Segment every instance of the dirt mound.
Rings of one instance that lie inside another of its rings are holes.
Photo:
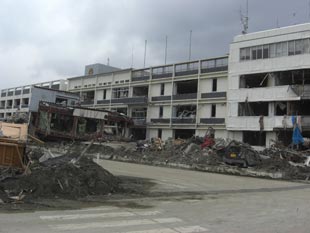
[[[44,164],[37,163],[32,165],[31,168],[31,174],[18,177],[7,178],[0,183],[0,192],[2,192],[2,197],[4,190],[8,197],[9,196],[25,195],[24,200],[28,199],[41,197],[48,198],[60,197],[68,199],[72,199],[80,197],[84,197],[90,195],[103,195],[113,193],[119,190],[119,179],[115,177],[105,169],[95,163],[90,159],[85,157],[81,158],[76,164],[71,163],[72,156],[63,156],[56,158],[47,160]]]

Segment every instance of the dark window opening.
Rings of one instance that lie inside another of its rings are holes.
[[[157,136],[158,138],[162,138],[162,129],[158,129]]]
[[[163,116],[163,106],[160,106],[159,109],[159,118],[162,118]]]
[[[211,117],[216,117],[216,105],[214,104],[212,104],[211,111]]]
[[[148,96],[148,86],[140,86],[138,87],[133,87],[133,96]]]
[[[243,103],[239,103],[238,108],[238,116],[259,116],[263,115],[264,116],[268,116],[269,111],[268,102],[247,102]]]
[[[78,120],[77,133],[80,135],[89,134],[94,133],[100,131],[100,121],[96,119],[84,118],[79,118]]]
[[[246,143],[247,143],[253,146],[265,146],[266,144],[266,132],[254,131],[243,131],[243,142]]]
[[[212,79],[212,91],[215,92],[217,91],[217,79]]]
[[[163,96],[165,92],[165,84],[163,83],[161,83],[160,90],[160,95]]]
[[[67,105],[68,100],[64,98],[61,98],[57,97],[56,100],[56,104],[60,104]]]
[[[253,88],[262,87],[266,87],[268,83],[268,80],[270,77],[269,73],[262,73],[260,74],[242,75],[240,78],[240,88]]]
[[[115,108],[113,109],[110,110],[126,115],[127,115],[127,108]]]
[[[176,87],[176,94],[184,94],[197,93],[198,85],[198,80],[191,80],[187,81],[183,81],[177,82],[175,83]]]
[[[107,91],[105,88],[103,91],[103,100],[105,100],[106,99]]]
[[[64,115],[56,113],[52,113],[51,117],[50,128],[53,130],[64,132],[71,132],[71,131],[73,127],[73,116]]]
[[[174,134],[175,139],[179,139],[177,138],[184,139],[188,139],[194,136],[195,134],[195,130],[193,129],[175,129]]]
[[[278,116],[282,116],[287,114],[288,113],[287,110],[287,102],[275,102],[275,115]]]
[[[135,128],[131,129],[132,138],[135,140],[145,140],[146,138],[146,129],[144,128]]]

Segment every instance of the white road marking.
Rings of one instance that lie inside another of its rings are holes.
[[[161,213],[158,211],[147,211],[141,212],[143,211],[139,212],[119,212],[101,213],[81,214],[61,215],[57,215],[41,216],[39,217],[43,220],[66,220],[81,219],[100,218],[104,218],[123,217],[130,217],[139,215],[140,216],[153,216]]]
[[[156,181],[157,184],[165,185],[166,186],[170,186],[182,189],[188,188],[187,187],[182,185],[166,182],[160,181]]]
[[[94,211],[107,211],[119,209],[120,208],[114,207],[94,207],[92,208],[85,208],[76,210],[72,210],[72,211],[77,212]]]
[[[180,233],[190,233],[205,232],[209,231],[208,229],[198,226],[188,226],[184,227],[178,227],[173,229]]]
[[[207,232],[208,230],[208,229],[198,226],[184,226],[186,227],[168,228],[161,228],[145,230],[134,231],[124,232],[122,233],[190,233]]]
[[[182,220],[178,218],[158,218],[153,220],[159,223],[171,223],[178,222],[182,222]]]
[[[49,225],[50,228],[57,230],[77,230],[95,228],[104,228],[119,227],[134,226],[149,225],[153,225],[159,223],[167,223],[182,222],[182,220],[177,218],[167,218],[166,220],[162,218],[160,219],[155,219],[151,220],[151,219],[130,220],[113,221],[99,222],[85,223],[71,224],[67,224]]]

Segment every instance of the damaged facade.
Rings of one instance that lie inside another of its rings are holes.
[[[293,26],[236,36],[230,47],[228,96],[227,99],[228,105],[227,128],[229,137],[254,145],[261,146],[270,146],[274,140],[278,140],[287,145],[292,142],[293,128],[297,126],[301,129],[303,137],[310,137],[310,112],[308,108],[310,101],[310,24],[302,24]]]
[[[74,140],[96,140],[105,139],[109,136],[129,137],[128,127],[133,123],[130,118],[121,114],[104,110],[99,110],[74,106],[75,107],[63,106],[57,104],[45,102],[40,102],[39,104],[38,113],[33,118],[33,126],[36,135],[37,135],[41,138],[58,139],[60,138]]]
[[[225,123],[226,109],[226,100],[228,57],[221,57],[175,64],[159,66],[136,70],[128,69],[102,73],[90,73],[85,71],[85,76],[70,78],[68,80],[68,89],[70,92],[79,93],[82,99],[81,104],[82,106],[118,112],[130,116],[133,120],[134,124],[130,129],[133,139],[147,139],[155,137],[159,137],[165,140],[170,137],[173,138],[189,138],[194,135],[198,135],[203,136],[208,128],[212,126],[215,130],[216,137],[226,137]],[[90,65],[86,68],[90,69]]]

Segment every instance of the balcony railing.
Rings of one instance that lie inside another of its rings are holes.
[[[12,92],[11,90],[9,93],[8,91],[8,96],[13,96],[14,94],[13,90]]]
[[[154,79],[167,78],[172,77],[172,73],[163,73],[161,74],[152,74],[152,79]]]
[[[136,70],[132,72],[132,79],[130,80],[135,81],[142,81],[149,80],[150,76],[150,70],[148,69],[144,70]]]
[[[296,94],[297,95],[301,97],[303,98],[301,99],[310,99],[310,85],[294,85],[290,86],[292,89]]]
[[[94,104],[94,100],[85,100],[81,102],[81,105],[93,105]]]
[[[168,118],[154,118],[150,120],[152,121],[150,122],[155,123],[160,123],[169,124],[170,123],[170,119]]]
[[[1,92],[1,97],[6,97],[6,92],[2,93]]]
[[[152,101],[170,101],[171,100],[171,96],[155,96],[157,97],[152,97]]]
[[[138,97],[131,97],[125,98],[113,99],[112,98],[111,103],[118,103],[127,104],[131,105],[130,104],[134,105],[139,104],[147,104],[148,100],[148,98],[144,96]]]
[[[189,93],[185,94],[181,94],[173,95],[173,100],[178,100],[193,99],[197,99],[197,93]]]
[[[23,94],[29,94],[30,93],[30,89],[24,89],[23,92]]]
[[[201,118],[200,121],[200,123],[205,124],[213,124],[211,125],[216,124],[225,124],[225,118]]]
[[[135,126],[146,126],[146,118],[132,118]]]
[[[173,118],[171,119],[173,124],[194,124],[196,123],[196,119],[194,118]]]
[[[215,72],[226,71],[228,70],[228,66],[223,66],[219,67],[215,67],[203,68],[201,69],[201,73],[206,73]]]
[[[22,103],[21,108],[28,108],[30,106],[27,104],[23,104]]]
[[[207,93],[203,93],[201,94],[201,98],[226,98],[226,92],[211,92]]]
[[[12,104],[11,106],[6,106],[6,109],[11,109],[12,108]]]
[[[20,95],[21,94],[21,90],[16,90],[15,93],[15,95]]]
[[[110,100],[97,100],[97,104],[109,104],[110,102]]]

